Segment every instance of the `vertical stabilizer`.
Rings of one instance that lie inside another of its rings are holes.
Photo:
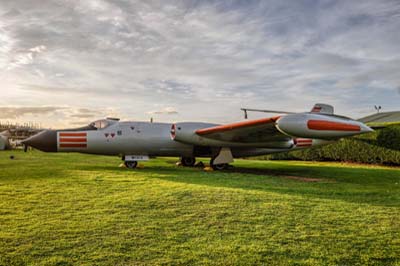
[[[330,114],[334,114],[334,107],[330,105],[326,104],[316,103],[318,104],[315,104],[311,111],[311,113],[315,113]]]

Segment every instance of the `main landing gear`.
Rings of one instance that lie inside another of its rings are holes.
[[[210,161],[210,165],[212,169],[217,170],[224,170],[228,168],[229,166],[230,165],[226,162],[232,161],[228,155],[228,161],[227,159],[223,160],[222,161],[220,157],[219,163],[215,163],[215,161],[217,161],[218,156],[213,158]],[[138,160],[131,160],[134,159],[138,158],[141,159],[137,156],[136,155],[133,159],[132,157],[134,156],[129,156],[130,161],[125,159],[129,159],[125,155],[122,159],[124,160],[124,165],[129,169],[133,169],[137,168],[138,164]],[[187,167],[191,167],[195,166],[196,161],[196,157],[182,157],[181,156],[180,161],[182,165]]]
[[[192,167],[195,165],[196,161],[195,157],[181,157],[180,161],[183,166]]]
[[[218,164],[214,164],[214,162],[215,158],[214,158],[210,160],[210,166],[215,170],[224,170],[228,168],[229,164],[227,163]]]

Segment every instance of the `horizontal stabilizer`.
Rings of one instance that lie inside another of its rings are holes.
[[[241,108],[241,110],[247,112],[247,111],[256,112],[274,113],[281,114],[292,114],[295,112],[286,111],[270,110],[261,109],[245,108]]]

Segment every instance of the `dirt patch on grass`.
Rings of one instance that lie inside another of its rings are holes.
[[[289,179],[298,181],[303,182],[315,182],[332,183],[336,183],[336,181],[331,179],[325,178],[318,178],[308,177],[296,175],[298,170],[296,172],[294,171],[284,171],[280,169],[266,169],[248,168],[234,167],[226,171],[230,172],[250,174],[265,176],[271,176],[279,178]],[[309,174],[308,171],[305,171],[304,174],[305,175]]]

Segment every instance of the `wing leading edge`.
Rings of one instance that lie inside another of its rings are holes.
[[[244,143],[261,142],[283,140],[287,140],[289,137],[283,134],[275,127],[275,123],[281,116],[276,116],[274,117],[239,122],[228,124],[215,126],[196,130],[195,133],[203,137],[217,140],[233,142],[240,142]]]

